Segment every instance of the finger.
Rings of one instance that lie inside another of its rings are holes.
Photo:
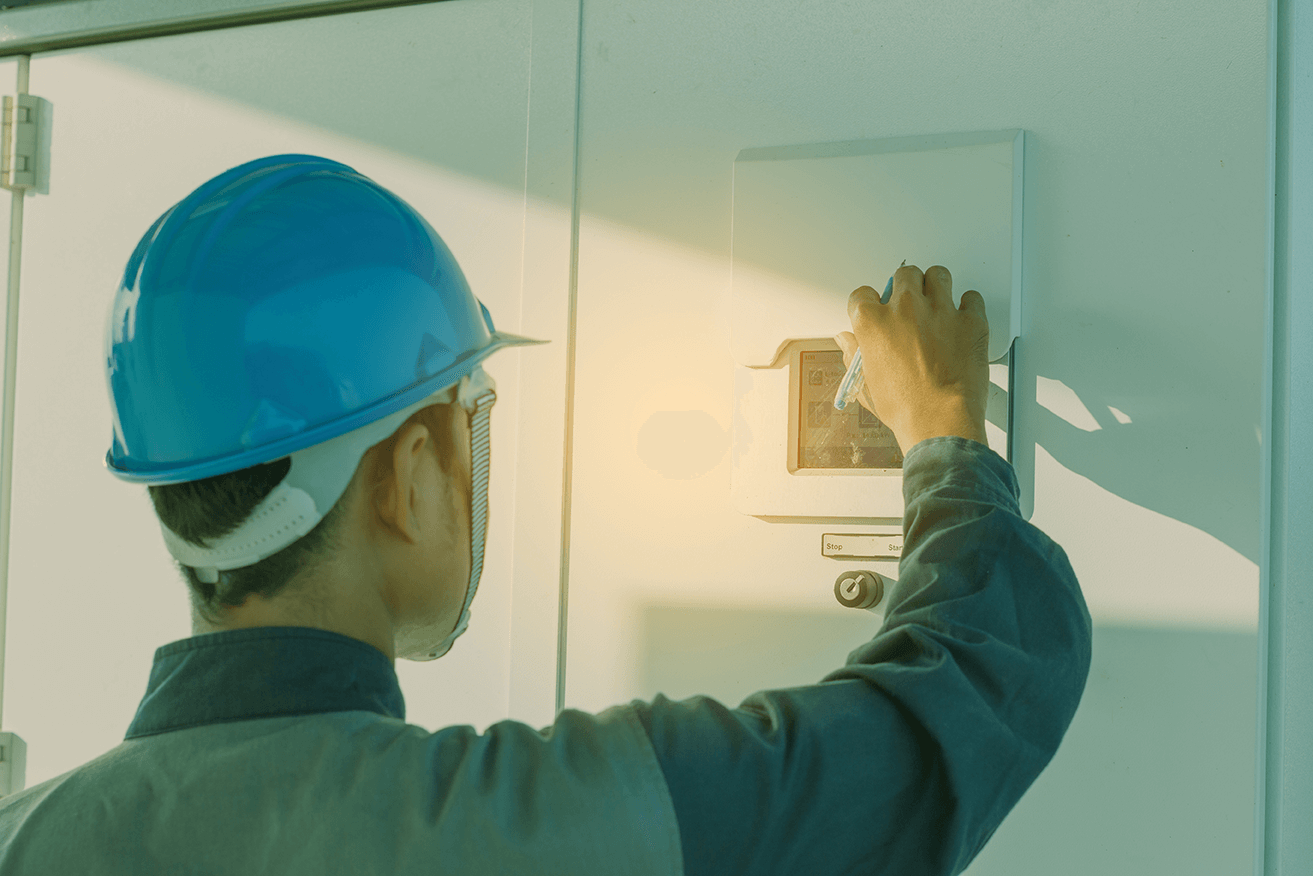
[[[977,290],[968,290],[962,294],[960,306],[958,309],[962,312],[971,313],[977,316],[988,325],[985,302],[982,295]]]
[[[924,293],[934,309],[952,309],[952,277],[948,269],[942,266],[937,265],[931,267],[924,276]]]
[[[894,275],[894,287],[889,304],[894,304],[897,299],[908,293],[915,293],[919,296],[923,292],[924,275],[916,265],[904,265],[897,269]]]
[[[848,313],[850,321],[855,328],[860,318],[871,318],[873,314],[880,305],[880,294],[870,286],[862,286],[852,291],[848,304]]]

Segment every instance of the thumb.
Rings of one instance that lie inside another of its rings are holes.
[[[856,348],[855,336],[850,332],[841,332],[833,336],[833,339],[843,353],[845,368],[849,363],[851,358]]]

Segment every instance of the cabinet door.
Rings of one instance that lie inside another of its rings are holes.
[[[526,224],[526,170],[533,2],[529,0],[492,0],[474,3],[437,3],[144,40],[37,55],[31,62],[31,90],[53,104],[51,193],[27,199],[17,372],[6,727],[27,739],[29,786],[65,771],[120,743],[144,692],[155,647],[192,635],[186,590],[167,553],[144,486],[123,484],[104,468],[111,433],[102,353],[105,319],[117,280],[137,240],[157,217],[201,183],[231,166],[272,153],[310,153],[345,162],[395,192],[419,210],[443,237],[500,329],[556,340],[554,344],[497,354],[485,363],[499,390],[492,421],[489,532],[484,569],[470,627],[448,655],[435,663],[396,662],[411,722],[433,729],[453,723],[483,726],[508,717],[549,724],[552,690],[515,704],[510,695],[516,659],[549,681],[554,677],[557,551],[541,551],[543,569],[521,568],[522,579],[545,592],[512,597],[513,534],[559,545],[559,501],[542,502],[521,524],[515,521],[521,428],[535,436],[534,459],[549,460],[548,482],[560,476],[560,400],[537,399],[529,420],[521,419],[519,357],[540,372],[563,373],[565,284],[533,293],[534,306],[524,308],[522,283],[551,281],[542,260],[567,265],[568,237],[547,256],[524,259],[535,239]],[[535,660],[511,653],[512,629],[529,626],[525,640],[547,643]],[[540,605],[531,619],[511,617],[516,600]],[[560,83],[573,102],[573,79]]]
[[[845,2],[817,7],[793,2],[584,3],[581,104],[577,361],[566,700],[588,711],[633,698],[711,696],[732,707],[756,691],[816,684],[879,631],[880,618],[837,603],[835,579],[862,568],[905,579],[908,569],[886,559],[852,561],[824,555],[826,533],[883,534],[886,518],[744,515],[732,503],[736,453],[749,442],[789,442],[783,427],[768,435],[753,422],[767,402],[738,406],[735,340],[763,315],[736,303],[733,290],[750,269],[814,307],[804,338],[851,330],[845,297],[861,284],[881,290],[898,264],[949,267],[957,297],[974,286],[969,246],[937,244],[946,227],[927,220],[935,208],[911,209],[884,235],[856,232],[841,214],[885,207],[856,185],[844,210],[825,211],[806,189],[777,188],[774,209],[790,218],[748,223],[788,228],[816,209],[822,228],[745,248],[738,216],[746,198],[736,166],[745,150],[798,153],[825,144],[1025,128],[1024,331],[1018,343],[1014,441],[1021,484],[1035,483],[1035,523],[1068,553],[1096,621],[1093,668],[1080,710],[1051,765],[1003,823],[968,873],[998,874],[1246,873],[1252,856],[1255,620],[1258,614],[1259,468],[1265,265],[1266,23],[1260,4],[1213,3],[1208,16],[1188,16],[1190,52],[1161,53],[1147,47],[1163,38],[1138,17],[1086,18],[1094,4],[1055,4],[1041,21],[1029,2],[990,3],[990,21],[941,28],[962,4]],[[872,258],[869,274],[820,287],[791,267],[798,246],[820,261]],[[1039,27],[1045,38],[1028,42],[1024,74],[1044,88],[1018,90],[1015,55],[991,50]],[[1250,46],[1246,68],[1219,61],[1236,44]],[[1307,808],[1294,807],[1287,821],[1310,838]],[[877,255],[905,228],[919,228],[895,254]],[[776,424],[802,414],[777,403],[768,413]],[[1293,351],[1310,334],[1289,322]],[[1118,72],[1118,90],[1087,88]],[[1181,161],[1208,143],[1208,161]],[[1150,145],[1145,129],[1174,139]]]

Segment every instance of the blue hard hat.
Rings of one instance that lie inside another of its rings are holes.
[[[133,252],[113,300],[107,324],[105,350],[113,434],[105,465],[123,481],[159,485],[197,480],[272,461],[329,440],[401,410],[472,374],[489,355],[505,347],[548,342],[496,331],[490,313],[472,293],[457,262],[433,228],[401,198],[345,165],[313,155],[268,156],[236,167],[203,184],[154,223]]]

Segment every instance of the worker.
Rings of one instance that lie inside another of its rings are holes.
[[[860,348],[868,366],[861,403],[891,428],[904,454],[905,548],[880,630],[817,684],[755,693],[735,707],[703,696],[630,702],[593,714],[567,709],[542,730],[507,719],[478,733],[468,725],[430,731],[407,722],[394,659],[439,659],[467,629],[484,559],[492,382],[481,363],[501,348],[542,342],[497,330],[437,232],[398,196],[344,164],[308,155],[275,155],[235,167],[201,186],[154,222],[130,257],[108,316],[105,363],[113,429],[105,465],[121,480],[145,485],[191,598],[194,636],[158,647],[143,698],[121,744],[79,768],[0,800],[0,876],[199,874],[616,874],[952,874],[966,867],[1055,753],[1082,696],[1090,662],[1091,620],[1064,550],[1020,516],[1016,474],[985,442],[988,327],[982,296],[969,290],[955,309],[947,269],[900,267],[888,305],[868,286],[853,291],[847,307],[852,330],[837,336],[846,361]]]

